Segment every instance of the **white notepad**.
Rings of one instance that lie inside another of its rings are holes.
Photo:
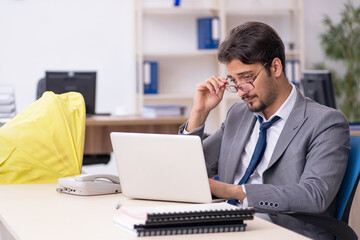
[[[148,236],[165,235],[222,232],[245,231],[246,224],[242,221],[253,219],[254,211],[252,208],[241,208],[225,203],[213,203],[211,204],[172,205],[168,206],[142,207],[121,207],[115,214],[113,220],[119,226],[139,236]]]
[[[133,218],[141,220],[147,220],[148,214],[152,214],[175,213],[189,212],[200,211],[215,211],[240,209],[237,206],[229,204],[225,202],[220,203],[198,204],[187,204],[163,206],[141,207],[128,207],[124,206],[119,208],[119,212],[127,215]]]

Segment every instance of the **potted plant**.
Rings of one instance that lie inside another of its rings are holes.
[[[325,52],[326,57],[332,60],[342,61],[346,67],[346,71],[345,75],[340,82],[335,83],[335,88],[341,88],[336,91],[341,96],[337,96],[343,101],[339,105],[340,109],[348,119],[351,122],[360,122],[360,7],[354,7],[352,3],[350,1],[344,5],[345,9],[341,13],[341,21],[337,24],[333,23],[331,19],[326,15],[323,22],[327,29],[327,31],[321,34],[321,46]]]

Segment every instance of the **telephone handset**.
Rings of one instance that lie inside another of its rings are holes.
[[[79,182],[88,181],[94,181],[104,179],[111,181],[111,182],[119,184],[119,177],[114,175],[106,174],[83,174],[75,177],[75,181],[81,181]]]
[[[62,192],[71,194],[76,195],[100,195],[107,194],[120,193],[121,189],[119,180],[118,176],[107,174],[84,174],[73,177],[59,178],[58,181],[59,186],[57,189],[58,192]]]

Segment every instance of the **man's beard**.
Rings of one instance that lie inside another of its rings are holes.
[[[257,95],[254,95],[250,96],[245,96],[241,98],[244,100],[247,98],[257,98],[259,101],[259,105],[256,105],[252,102],[247,103],[248,107],[251,112],[263,112],[268,106],[265,102],[260,99]]]
[[[261,99],[257,94],[251,95],[248,94],[242,97],[243,100],[246,100],[247,98],[251,98],[255,100],[257,99],[258,105],[256,105],[256,102],[251,102],[247,103],[248,107],[251,112],[262,112],[267,108],[273,104],[277,98],[279,94],[277,89],[272,78],[269,78],[269,80],[265,82],[265,86],[264,87],[267,91],[264,93],[262,98]]]

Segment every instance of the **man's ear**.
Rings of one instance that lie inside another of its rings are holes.
[[[280,77],[283,71],[283,67],[280,59],[278,58],[274,58],[272,62],[271,69],[271,71],[274,77]]]

